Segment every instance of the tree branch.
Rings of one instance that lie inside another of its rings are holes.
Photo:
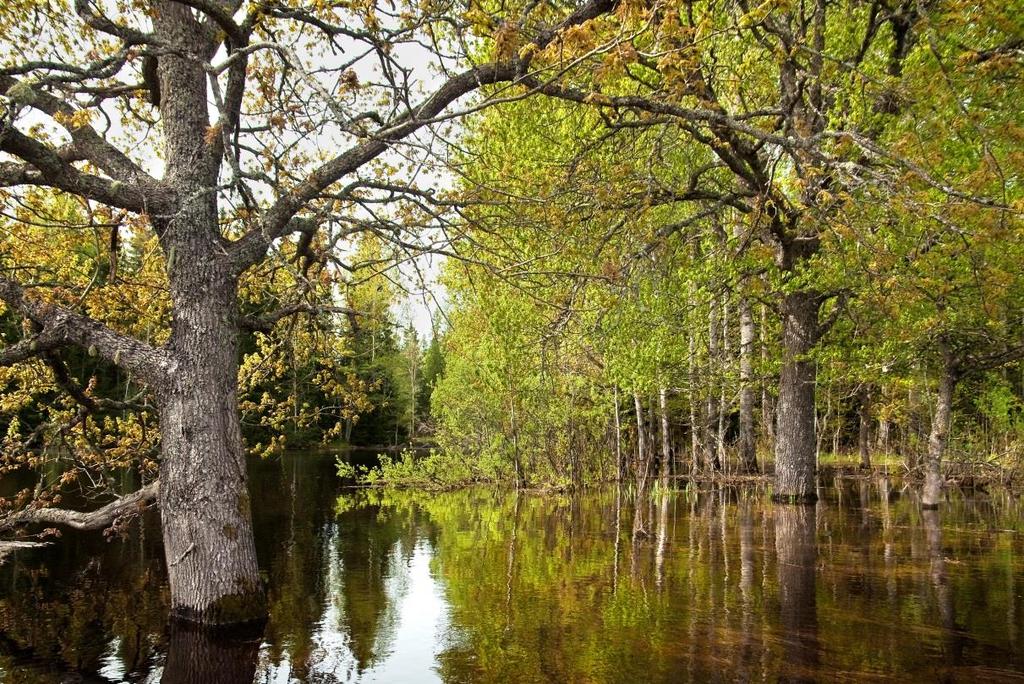
[[[364,315],[363,313],[347,307],[335,306],[322,306],[306,303],[295,303],[259,317],[241,317],[240,326],[247,331],[270,333],[274,324],[283,319],[301,313],[319,314],[324,313],[345,314],[350,320],[354,317]]]
[[[59,525],[86,531],[103,529],[113,524],[123,517],[139,514],[156,500],[159,489],[159,480],[152,482],[141,489],[128,495],[119,498],[94,511],[86,512],[54,508],[27,508],[7,515],[0,519],[0,531],[6,531],[19,527],[36,524],[51,525]]]
[[[474,67],[450,78],[422,103],[375,132],[370,139],[352,147],[320,166],[290,192],[280,197],[266,213],[259,225],[234,243],[232,251],[236,272],[240,273],[262,260],[273,241],[287,234],[291,220],[299,211],[329,186],[382,154],[394,144],[425,126],[457,99],[484,86],[521,79],[529,64],[529,59],[517,58],[501,62],[494,62]],[[619,0],[589,0],[557,26],[540,33],[533,45],[538,51],[547,46],[563,31],[614,10]]]
[[[117,333],[96,320],[61,307],[27,297],[23,288],[13,281],[0,277],[0,299],[13,309],[40,326],[42,330],[36,338],[37,344],[43,343],[44,350],[55,348],[63,344],[74,344],[136,375],[149,385],[160,385],[167,381],[174,369],[174,361],[164,350],[152,347],[131,337]],[[22,360],[31,356],[31,343],[27,348],[18,343],[4,353],[14,358],[21,356]]]
[[[63,341],[51,330],[33,336],[0,350],[0,367],[11,366],[57,348],[61,345]]]
[[[176,203],[171,189],[155,185],[150,187],[110,180],[80,171],[50,147],[25,135],[16,129],[8,128],[0,132],[0,149],[26,162],[29,166],[0,162],[0,187],[23,185],[47,186],[140,214],[145,213],[171,214]]]
[[[127,156],[100,136],[90,125],[71,125],[62,123],[78,151],[110,177],[121,182],[136,182],[144,184],[155,184],[158,182],[147,174]],[[78,111],[66,102],[51,94],[10,76],[0,75],[0,91],[8,92],[13,88],[19,88],[30,106],[57,120],[61,118],[68,120]]]

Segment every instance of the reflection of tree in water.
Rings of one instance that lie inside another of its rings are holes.
[[[631,542],[629,498],[610,490],[571,497],[478,489],[444,493],[364,491],[337,499],[330,470],[290,457],[262,464],[254,482],[260,557],[268,574],[272,615],[263,641],[209,639],[195,633],[168,631],[158,537],[134,530],[124,542],[71,533],[49,549],[16,555],[0,572],[0,666],[13,684],[67,680],[96,681],[106,661],[123,660],[126,679],[140,680],[163,664],[165,682],[242,681],[279,682],[284,674],[307,683],[349,681],[403,666],[406,632],[397,625],[410,574],[405,564],[431,554],[431,573],[444,591],[446,631],[438,637],[437,674],[450,681],[663,681],[723,679],[827,679],[830,673],[917,679],[964,675],[980,664],[1024,669],[1024,607],[1016,589],[1024,546],[1020,505],[1011,498],[973,504],[954,498],[940,515],[922,516],[914,500],[896,495],[898,484],[855,480],[826,492],[820,509],[772,505],[765,495],[722,488],[657,495],[645,501],[653,535]]]
[[[170,634],[167,655],[160,684],[251,684],[255,675],[256,661],[262,634],[262,626],[254,626],[246,633],[245,627],[227,631],[199,628],[193,625],[177,622],[170,624]]]
[[[258,553],[269,569],[270,622],[266,633],[268,661],[279,666],[287,659],[291,677],[308,682],[331,682],[346,674],[321,671],[325,662],[333,662],[335,645],[323,641],[335,628],[343,634],[358,674],[372,668],[388,651],[397,626],[397,608],[404,594],[405,571],[397,566],[410,557],[419,534],[410,515],[377,505],[365,491],[337,498],[333,460],[300,455],[286,455],[254,477],[254,497],[269,502],[256,519]]]
[[[940,514],[939,510],[923,510],[922,515],[928,548],[929,574],[934,592],[945,644],[943,649],[947,666],[956,667],[961,664],[965,642],[962,629],[957,625],[955,607],[948,573],[943,541]]]
[[[332,459],[305,454],[287,454],[272,461],[255,463],[251,489],[254,500],[262,504],[254,507],[255,527],[257,531],[257,552],[262,566],[268,570],[268,600],[270,619],[267,629],[268,655],[272,662],[280,664],[286,653],[294,676],[302,679],[307,676],[312,659],[314,631],[323,611],[326,593],[325,577],[331,526],[331,504],[335,491]]]
[[[371,504],[354,508],[338,516],[335,548],[342,572],[335,600],[340,601],[340,627],[346,635],[358,672],[362,673],[374,665],[387,653],[397,626],[397,608],[406,592],[406,573],[394,567],[410,558],[416,539],[416,529],[411,517],[393,509],[386,509]]]
[[[819,655],[816,583],[816,511],[813,506],[779,505],[774,512],[781,627],[783,631],[785,670],[779,681],[816,681]]]
[[[147,671],[155,655],[162,651],[168,605],[157,535],[153,531],[134,528],[125,542],[105,542],[99,534],[70,535],[51,547],[26,554],[18,554],[0,570],[0,585],[4,588],[0,598],[0,666],[7,672],[23,670],[31,660],[57,672],[71,672],[86,679],[101,672],[105,656],[113,655],[122,663],[127,674],[140,676]]]

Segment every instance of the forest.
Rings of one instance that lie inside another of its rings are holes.
[[[870,483],[909,498],[933,552],[942,527],[933,513],[994,492],[1014,498],[1024,486],[1024,3],[956,0],[421,0],[7,0],[0,9],[0,558],[63,545],[77,533],[124,539],[156,524],[167,594],[157,602],[174,619],[206,626],[273,622],[274,589],[258,521],[255,470],[305,454],[330,461],[329,486],[410,498],[403,519],[449,521],[434,500],[462,506],[457,490],[509,492],[543,520],[547,497],[589,497],[588,516],[614,516],[617,541],[626,498],[631,544],[666,544],[669,502],[719,491],[724,545],[751,496],[773,527],[780,568],[812,545],[843,478]],[[589,681],[616,678],[580,670],[558,676]],[[377,504],[373,525],[390,525],[391,507]],[[424,536],[441,551],[444,532]],[[1006,528],[1017,520],[998,505]]]

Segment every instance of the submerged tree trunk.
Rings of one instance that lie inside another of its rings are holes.
[[[922,506],[926,509],[937,509],[940,502],[943,480],[941,473],[941,461],[947,446],[952,412],[952,401],[958,377],[955,363],[949,353],[944,353],[945,361],[938,389],[933,419],[928,442],[928,452],[925,464],[925,478],[922,496]]]
[[[795,503],[813,503],[817,498],[815,488],[816,465],[815,416],[815,362],[809,355],[819,336],[818,312],[821,298],[814,292],[798,291],[786,295],[783,307],[783,360],[780,378],[777,420],[776,468],[774,497],[776,501]]]
[[[756,446],[754,426],[753,352],[754,338],[754,323],[749,301],[743,298],[740,303],[740,381],[739,432],[739,457],[740,473],[754,473],[758,471],[756,456]]]
[[[238,336],[235,282],[212,263],[208,269],[199,267],[203,260],[212,262],[213,245],[202,246],[200,240],[181,240],[176,246],[182,258],[192,261],[187,273],[178,273],[172,280],[172,292],[176,305],[170,345],[178,361],[171,387],[160,397],[160,410],[162,454],[159,498],[165,551],[173,612],[182,618],[213,624],[244,622],[264,617],[265,608],[256,557],[246,467],[237,402]]]

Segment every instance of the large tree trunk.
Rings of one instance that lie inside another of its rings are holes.
[[[160,505],[164,546],[173,612],[179,617],[207,624],[239,623],[264,618],[266,611],[263,588],[259,579],[237,399],[239,317],[236,266],[226,250],[220,231],[216,189],[220,158],[205,141],[208,126],[207,77],[200,60],[171,53],[158,59],[162,117],[166,147],[166,180],[182,201],[174,215],[153,217],[166,260],[174,315],[168,349],[176,366],[165,385],[157,389],[161,428]],[[184,53],[211,57],[215,46],[188,6],[163,1],[157,5],[153,24],[161,37]]]
[[[794,503],[813,503],[817,498],[815,488],[816,465],[815,418],[815,362],[809,355],[818,339],[819,332],[818,313],[821,299],[815,292],[798,291],[786,295],[783,306],[783,360],[780,377],[777,422],[775,493],[775,501]]]
[[[753,356],[754,334],[754,323],[749,300],[741,299],[740,306],[740,380],[739,451],[740,472],[749,474],[757,472],[756,449],[754,422]]]
[[[180,617],[211,624],[237,623],[261,618],[266,613],[256,559],[246,467],[237,403],[238,337],[234,283],[208,272],[208,281],[192,290],[183,282],[171,289],[179,290],[171,343],[179,362],[173,385],[161,399],[162,450],[160,500],[163,535],[173,611]],[[181,289],[193,291],[189,302]]]
[[[941,461],[947,446],[952,412],[952,402],[957,380],[956,368],[951,359],[947,358],[939,384],[933,420],[929,437],[927,459],[925,465],[925,479],[922,496],[922,506],[926,509],[936,509],[939,505],[943,483],[941,472]]]

